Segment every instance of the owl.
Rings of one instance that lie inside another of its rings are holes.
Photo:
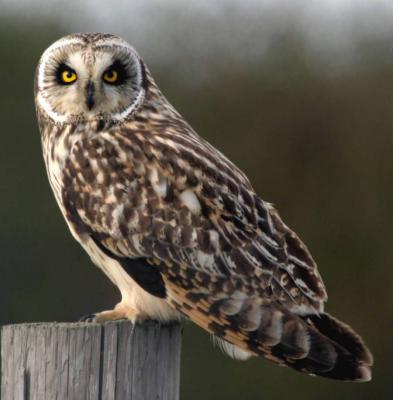
[[[245,174],[209,143],[200,137],[164,97],[138,53],[125,40],[110,34],[88,33],[67,36],[52,44],[43,54],[37,67],[35,81],[35,103],[47,173],[57,202],[72,234],[94,262],[120,290],[121,300],[113,309],[94,314],[92,319],[99,322],[122,319],[137,321],[149,318],[167,322],[185,316],[213,335],[228,354],[237,359],[258,356],[305,373],[341,380],[366,381],[371,379],[372,355],[360,337],[350,327],[324,311],[327,295],[316,265],[307,248],[293,231],[283,222],[275,208],[257,195]]]

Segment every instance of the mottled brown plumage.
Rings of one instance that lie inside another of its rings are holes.
[[[45,52],[38,67],[36,81],[37,111],[48,175],[57,200],[72,232],[94,261],[120,289],[123,298],[115,310],[98,314],[98,319],[149,317],[167,320],[182,314],[227,343],[234,345],[233,352],[240,357],[254,354],[311,374],[346,380],[370,380],[371,355],[358,335],[345,325],[324,312],[326,292],[315,263],[304,244],[282,221],[274,207],[257,196],[246,176],[222,154],[194,132],[160,92],[144,63],[128,44],[115,36],[103,34],[80,34],[64,38]],[[59,63],[75,70],[78,77],[71,90],[52,78]],[[103,74],[111,68],[118,68],[125,80],[113,87],[103,81]],[[72,112],[65,111],[71,98]]]

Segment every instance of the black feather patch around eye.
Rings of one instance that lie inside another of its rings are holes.
[[[60,63],[56,71],[56,82],[62,85],[67,85],[73,83],[76,79],[76,78],[73,80],[69,82],[65,81],[64,78],[64,73],[68,73],[70,76],[73,75],[76,77],[77,75],[75,71],[75,70],[63,63]]]
[[[117,86],[123,84],[129,77],[129,75],[125,66],[120,60],[115,60],[110,67],[105,70],[104,74],[104,78],[105,82],[109,83],[109,84]],[[116,79],[112,80],[111,78],[115,76],[113,75],[116,74]],[[108,77],[109,79],[106,78]]]

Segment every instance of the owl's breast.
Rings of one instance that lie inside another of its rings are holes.
[[[66,124],[68,125],[48,127],[42,135],[42,141],[43,155],[49,181],[57,202],[64,216],[66,216],[66,211],[63,200],[63,196],[62,194],[65,189],[65,177],[64,172],[66,163],[70,156],[75,143],[81,139],[82,134],[76,131],[72,125]]]

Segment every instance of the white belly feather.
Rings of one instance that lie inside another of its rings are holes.
[[[165,300],[152,295],[147,292],[138,285],[127,273],[119,263],[119,262],[111,258],[99,249],[92,239],[84,241],[79,241],[91,258],[94,263],[101,269],[120,290],[122,297],[122,303],[126,306],[134,309],[137,313],[141,313],[150,318],[162,321],[167,321],[179,318],[179,313],[170,306]]]

